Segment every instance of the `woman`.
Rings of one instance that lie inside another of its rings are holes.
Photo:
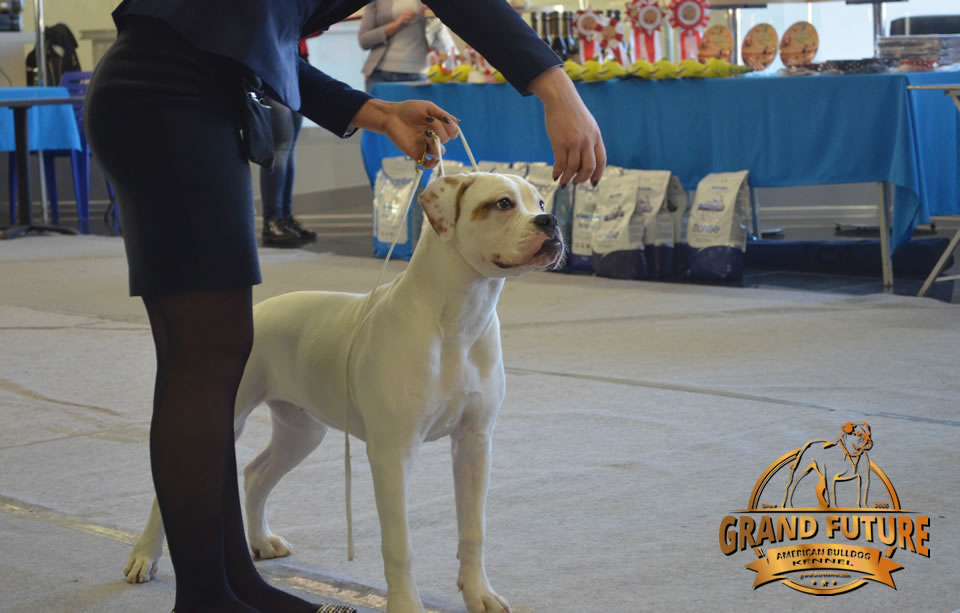
[[[374,0],[364,11],[358,34],[358,40],[361,48],[370,51],[362,69],[365,80],[365,89],[369,94],[373,85],[380,82],[403,82],[424,80],[424,73],[427,67],[427,53],[431,46],[445,53],[456,51],[451,37],[444,27],[428,28],[428,20],[424,17],[425,7],[419,0]]]
[[[99,64],[88,93],[85,124],[89,141],[119,197],[132,294],[143,298],[156,348],[157,368],[150,440],[151,470],[176,576],[176,612],[311,613],[318,607],[268,585],[253,566],[243,531],[237,486],[233,433],[234,399],[253,340],[252,285],[260,282],[249,166],[238,135],[241,82],[252,73],[261,78],[269,95],[344,138],[360,127],[386,134],[407,156],[436,155],[432,133],[445,142],[457,134],[457,119],[428,101],[384,102],[350,88],[297,58],[294,45],[306,34],[323,30],[360,9],[366,0],[125,0],[113,13],[119,37]],[[556,152],[554,174],[561,182],[599,180],[606,158],[597,126],[559,65],[559,60],[502,0],[430,0],[437,15],[500,69],[520,92],[536,94],[544,103],[548,134]]]

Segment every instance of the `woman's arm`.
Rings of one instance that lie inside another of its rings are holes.
[[[358,33],[358,41],[361,49],[368,50],[381,45],[385,45],[388,39],[386,32],[387,25],[377,27],[376,22],[376,3],[370,3],[364,9]]]
[[[395,19],[382,26],[377,27],[376,22],[377,3],[368,4],[364,11],[358,33],[359,44],[362,49],[368,50],[381,45],[385,45],[398,31],[415,20],[420,15],[418,11],[410,10],[405,12]]]
[[[419,100],[400,102],[388,102],[373,98],[364,92],[352,89],[349,85],[336,80],[314,67],[301,58],[298,62],[301,99],[300,113],[340,137],[349,137],[359,128],[385,134],[404,154],[419,160],[425,150],[435,158],[426,162],[425,167],[432,167],[437,163],[436,156],[437,152],[432,137],[426,132],[436,133],[444,143],[458,134],[458,120],[431,102]]]
[[[560,59],[504,0],[424,0],[443,22],[501,71],[505,78],[522,94],[535,94],[544,104],[547,133],[554,150],[554,177],[563,185],[569,182],[600,181],[606,162],[606,153],[598,126],[570,80],[560,67]]]
[[[341,137],[347,137],[353,134],[358,126],[352,125],[352,119],[371,96],[327,75],[302,58],[298,58],[298,78],[301,97],[301,105],[299,112],[331,132]]]

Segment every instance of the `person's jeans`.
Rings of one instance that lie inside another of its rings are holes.
[[[365,89],[367,93],[371,93],[372,86],[377,83],[384,82],[398,82],[421,81],[427,80],[424,75],[420,73],[410,73],[392,72],[375,69],[365,81]]]
[[[280,219],[292,216],[292,202],[296,152],[296,141],[303,122],[302,116],[271,97],[265,101],[271,106],[271,122],[273,134],[274,166],[272,171],[261,167],[260,176],[260,185],[263,215],[263,220]]]

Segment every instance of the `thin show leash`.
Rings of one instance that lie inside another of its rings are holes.
[[[416,163],[417,173],[411,186],[410,195],[402,212],[400,225],[390,246],[379,274],[371,292],[367,294],[361,309],[361,315],[355,328],[348,350],[345,367],[345,381],[349,402],[345,405],[343,426],[345,445],[345,497],[348,539],[348,560],[352,561],[354,557],[351,486],[352,474],[351,465],[349,425],[350,407],[356,405],[349,377],[351,356],[357,337],[371,309],[374,293],[381,283],[391,256],[400,236],[400,231],[406,222],[409,209],[412,204],[424,172],[427,153],[425,145],[424,153]],[[432,137],[436,146],[440,176],[446,176],[444,168],[440,138],[433,132]],[[480,171],[461,128],[458,132],[474,171]]]

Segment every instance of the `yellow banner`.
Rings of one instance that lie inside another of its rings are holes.
[[[865,573],[864,579],[875,581],[896,589],[891,573],[904,567],[883,556],[879,549],[848,545],[824,544],[807,544],[769,549],[766,556],[746,565],[748,569],[757,572],[754,589],[769,582],[788,579],[779,575],[794,572],[824,569]]]

